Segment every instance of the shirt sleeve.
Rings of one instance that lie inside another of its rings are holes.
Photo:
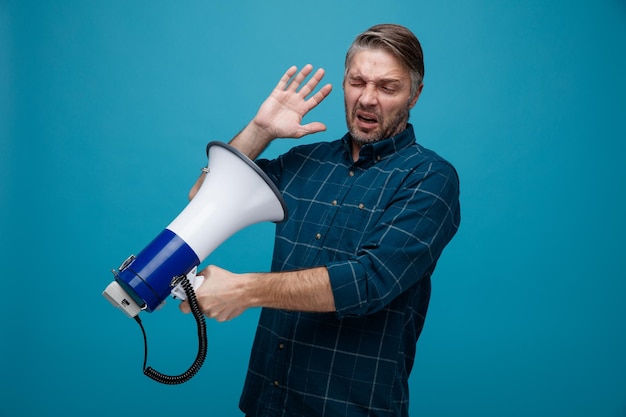
[[[278,179],[280,174],[280,165],[277,160],[270,160],[263,158],[262,159],[258,159],[254,161],[257,166],[270,178],[275,185],[278,185],[279,181]]]
[[[442,251],[457,231],[460,222],[459,183],[457,174],[453,167],[444,161],[430,161],[425,168],[412,171],[384,211],[379,221],[369,232],[367,238],[358,249],[357,256],[351,259],[326,264],[329,274],[338,317],[362,316],[373,313],[385,307],[395,298],[427,275],[431,274]]]

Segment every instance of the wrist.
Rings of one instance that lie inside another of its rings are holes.
[[[255,117],[246,127],[249,131],[247,136],[256,143],[266,146],[273,140],[277,138],[268,126],[264,124],[259,122]]]
[[[246,273],[240,274],[241,282],[241,288],[244,294],[246,308],[259,307],[263,307],[263,284],[261,283],[263,274],[259,273]]]
[[[263,128],[253,121],[251,121],[242,131],[233,138],[230,144],[239,150],[253,160],[264,151],[267,146],[274,138]]]

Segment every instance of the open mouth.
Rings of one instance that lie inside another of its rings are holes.
[[[358,116],[359,120],[363,121],[367,123],[376,123],[376,119],[375,118],[371,118],[363,116]]]
[[[378,118],[374,114],[359,112],[356,113],[356,118],[362,123],[368,125],[370,125],[378,123]]]

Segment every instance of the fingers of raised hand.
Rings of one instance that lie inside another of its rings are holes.
[[[291,79],[297,71],[297,67],[296,66],[292,66],[285,72],[281,78],[276,86],[277,91],[278,90],[285,90],[287,86],[288,86]]]
[[[297,67],[293,66],[288,69],[282,77],[276,87],[277,90],[296,92],[303,98],[307,97],[316,87],[324,76],[325,72],[323,68],[319,68],[310,79],[303,84],[306,78],[310,75],[313,70],[313,66],[311,64],[307,64],[298,72]]]
[[[323,87],[307,100],[307,103],[311,109],[319,104],[329,95],[332,90],[332,84],[327,84],[323,86]],[[311,91],[316,87],[314,86]],[[319,80],[315,83],[319,82]]]
[[[301,87],[300,91],[300,95],[305,98],[311,94],[325,75],[325,69],[319,68],[309,80]]]
[[[313,69],[313,66],[310,64],[306,64],[291,81],[287,89],[296,92],[302,83],[309,75]],[[305,85],[305,88],[311,81],[310,79]],[[305,96],[309,93],[302,95]]]

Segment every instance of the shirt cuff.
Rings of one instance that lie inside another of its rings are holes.
[[[364,267],[358,262],[354,261],[347,261],[345,262],[331,263],[326,265],[334,298],[336,312],[339,318],[348,317],[355,317],[364,315],[367,311],[367,291]]]

